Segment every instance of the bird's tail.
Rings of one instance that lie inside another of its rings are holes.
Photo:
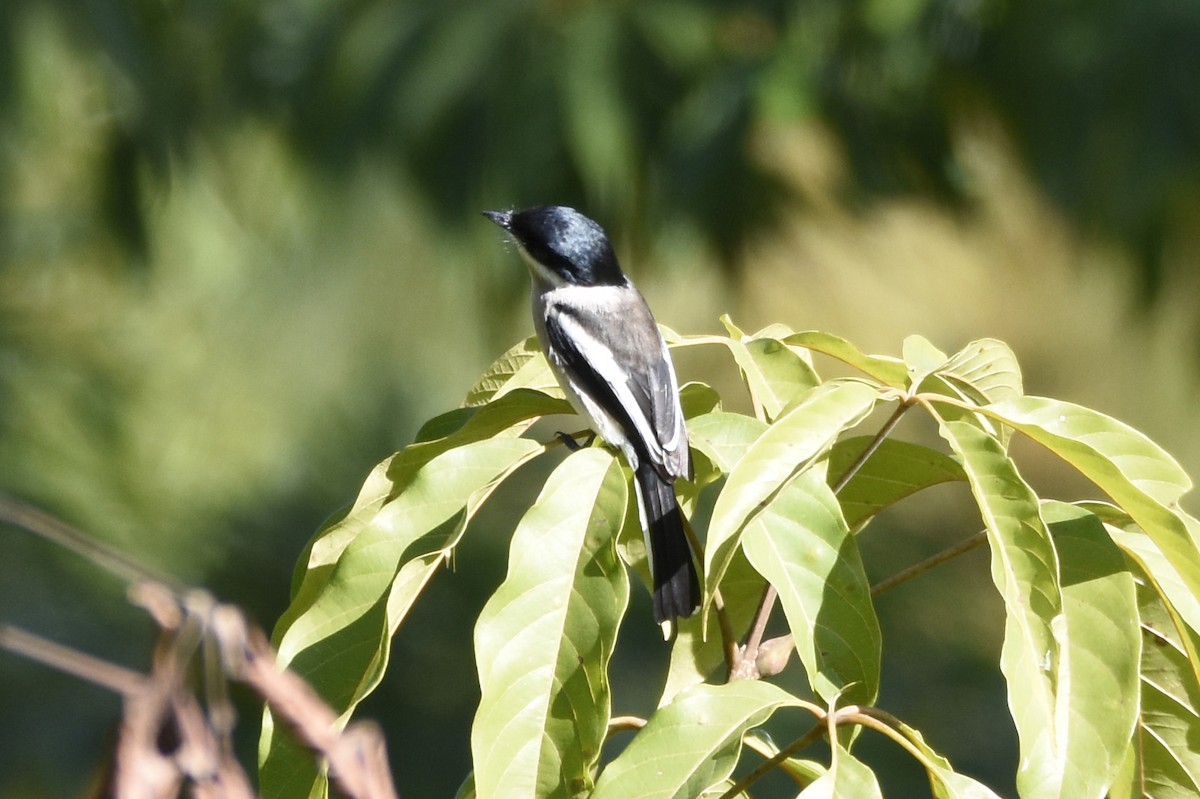
[[[659,623],[679,617],[688,617],[699,607],[701,599],[700,587],[688,540],[683,525],[683,518],[672,484],[664,480],[650,463],[642,462],[637,470],[636,477],[653,583],[653,605],[655,620]]]

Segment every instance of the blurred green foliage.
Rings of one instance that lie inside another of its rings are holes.
[[[652,259],[672,286],[655,304],[661,320],[681,330],[709,322],[769,273],[755,247],[806,218],[849,240],[873,240],[827,207],[858,211],[884,243],[858,251],[875,269],[852,274],[863,297],[909,285],[949,285],[980,265],[952,246],[929,258],[916,237],[944,235],[945,221],[920,214],[881,223],[872,213],[897,196],[984,215],[994,227],[971,246],[1054,261],[1061,274],[1082,263],[1116,300],[1104,371],[1135,362],[1150,370],[1194,357],[1194,303],[1175,289],[1193,266],[1200,199],[1200,5],[1175,0],[1017,3],[982,0],[572,3],[564,0],[424,3],[377,0],[5,0],[0,3],[0,489],[36,502],[148,561],[246,606],[268,627],[286,603],[288,576],[305,539],[352,494],[373,464],[408,442],[421,419],[458,402],[477,371],[527,330],[523,277],[475,214],[482,208],[554,201],[577,204],[605,223],[644,276]],[[49,796],[77,791],[99,759],[116,707],[111,697],[0,656],[0,795]],[[136,666],[149,657],[145,628],[105,577],[0,528],[0,618]],[[963,136],[981,120],[1005,133],[1035,184],[1079,232],[1134,258],[1071,258],[1058,229],[1017,230],[997,213]],[[435,708],[412,686],[429,651],[455,651],[446,641],[406,648],[378,703],[431,759],[440,753],[430,736],[412,736],[429,714],[450,727],[451,700]],[[1093,294],[1064,309],[1062,323],[997,307],[993,319],[1018,319],[1059,358],[1029,359],[1034,380],[1094,369],[1076,356]],[[1122,284],[1104,272],[1130,263],[1154,321],[1169,301],[1180,333],[1147,357]],[[470,620],[496,581],[494,564],[477,562],[437,589]],[[817,193],[794,166],[816,163],[802,143],[780,152],[773,134],[820,130],[834,165]],[[811,281],[794,297],[778,290],[810,272],[774,284],[770,300],[823,311],[835,302],[831,282]],[[1191,371],[1154,372],[1161,395],[1188,396]],[[915,682],[891,688],[897,707],[927,707]],[[434,772],[427,786],[400,784],[405,795],[452,791]],[[1011,279],[1057,281],[1041,261]],[[1142,421],[1170,429],[1178,417],[1151,412]],[[1141,389],[1111,402],[1147,405]],[[816,249],[840,270],[843,251]],[[470,713],[469,685],[453,696]],[[963,648],[968,669],[988,662]],[[1121,377],[1096,374],[1102,391]]]

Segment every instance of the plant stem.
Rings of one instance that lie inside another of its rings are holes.
[[[736,782],[732,787],[719,797],[719,799],[733,799],[794,754],[812,744],[826,732],[826,723],[823,715],[814,726],[806,733],[782,749]]]
[[[909,401],[902,401],[868,445],[856,458],[832,487],[833,494],[838,494],[855,475],[875,452],[898,423],[904,414],[913,404]]]
[[[881,581],[872,587],[871,592],[872,599],[946,562],[977,548],[986,542],[986,531],[981,531],[966,539],[943,550],[930,557],[891,576]]]
[[[902,400],[896,409],[865,448],[849,466],[832,487],[833,494],[838,494],[861,469],[895,427],[913,403],[908,400]],[[778,595],[774,586],[768,585],[762,599],[753,625],[740,654],[738,665],[730,669],[730,677],[738,672],[741,662],[755,659],[768,622],[777,600]],[[748,674],[742,676],[758,676]]]

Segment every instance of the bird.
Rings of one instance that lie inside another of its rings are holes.
[[[621,451],[632,470],[651,574],[654,618],[659,625],[692,615],[702,601],[698,576],[674,486],[676,479],[691,476],[689,444],[673,363],[659,328],[643,296],[622,271],[606,233],[599,224],[571,207],[548,205],[519,210],[486,211],[482,213],[511,236],[531,276],[531,304],[535,330],[549,365],[573,408],[605,442]]]

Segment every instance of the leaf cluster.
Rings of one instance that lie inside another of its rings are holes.
[[[1024,395],[1018,362],[1002,342],[982,339],[949,356],[918,336],[906,339],[901,358],[866,354],[842,338],[775,325],[749,335],[725,318],[727,335],[683,336],[664,330],[671,347],[723,347],[737,364],[754,412],[728,411],[714,388],[694,381],[681,390],[694,459],[695,477],[676,484],[704,567],[702,610],[676,628],[658,709],[646,719],[612,716],[609,664],[629,602],[630,570],[646,583],[645,557],[626,467],[601,445],[562,458],[524,514],[511,541],[507,574],[477,618],[474,641],[481,696],[470,738],[474,767],[459,796],[734,797],[774,769],[792,778],[801,797],[881,797],[876,773],[854,753],[862,733],[884,735],[921,764],[938,799],[994,797],[992,789],[954,769],[912,726],[877,707],[884,645],[857,539],[880,511],[935,484],[958,483],[971,493],[982,520],[994,584],[1006,611],[1000,665],[1021,747],[1016,783],[1021,797],[1194,796],[1200,788],[1200,656],[1200,527],[1177,503],[1192,483],[1169,454],[1137,431],[1105,415],[1064,401]],[[385,673],[390,641],[432,577],[468,537],[476,514],[518,468],[559,445],[531,439],[528,429],[541,416],[571,412],[533,339],[519,343],[486,371],[461,407],[429,421],[412,444],[375,468],[351,509],[316,535],[299,563],[291,605],[274,632],[281,663],[303,674],[346,721]],[[268,713],[261,743],[261,785],[265,796],[324,795],[327,779],[308,754],[277,729]],[[1109,499],[1069,502],[1039,497],[1022,476],[1008,446],[1013,435],[1027,436],[1096,485]],[[891,437],[899,418],[911,411],[929,415],[945,443],[944,450]],[[760,730],[777,713],[807,725],[782,747]],[[791,692],[772,680],[795,650],[808,691]],[[813,354],[841,361],[855,376],[822,379]],[[789,633],[763,642],[763,629],[777,601]],[[608,736],[624,728],[638,731],[615,756],[604,747]],[[860,429],[889,409],[892,414],[875,431]],[[821,738],[829,744],[826,758],[809,747]]]

